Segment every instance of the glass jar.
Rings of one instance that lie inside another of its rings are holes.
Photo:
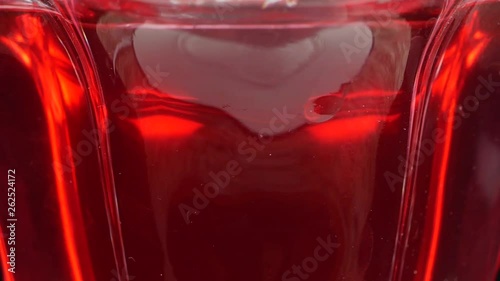
[[[2,171],[7,174],[1,208],[4,237],[0,251],[5,281],[55,280],[94,281],[160,280],[165,281],[290,281],[311,280],[392,281],[493,280],[499,264],[500,230],[500,115],[496,110],[500,105],[500,1],[251,0],[114,0],[62,0],[50,1],[9,1],[0,3],[0,67],[2,83],[1,126],[4,136],[0,150]]]

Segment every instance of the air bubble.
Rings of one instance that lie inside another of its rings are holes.
[[[308,122],[313,123],[322,123],[331,120],[341,109],[343,105],[345,98],[345,91],[343,86],[341,91],[323,96],[311,98],[305,106],[304,111],[304,116]]]

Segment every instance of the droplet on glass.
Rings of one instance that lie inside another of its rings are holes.
[[[340,91],[335,93],[331,93],[327,95],[316,97],[310,99],[305,106],[304,111],[304,115],[307,121],[311,123],[322,123],[331,120],[340,110],[344,102],[345,96],[345,87],[342,87]]]

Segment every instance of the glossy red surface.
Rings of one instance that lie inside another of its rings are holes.
[[[493,280],[499,257],[500,159],[500,131],[497,127],[500,79],[498,4],[467,5],[443,10],[435,6],[402,5],[371,8],[363,5],[339,18],[335,10],[300,8],[259,10],[263,20],[251,23],[253,9],[214,5],[211,17],[192,25],[193,18],[161,17],[142,5],[121,7],[122,11],[100,11],[82,1],[75,26],[49,10],[0,9],[0,114],[0,129],[7,134],[0,145],[1,170],[16,169],[16,274],[9,273],[6,256],[10,252],[6,231],[0,251],[5,281],[52,280],[166,280],[170,281],[279,280],[350,280],[354,281],[411,280]],[[0,204],[2,230],[6,230],[6,202]],[[179,16],[191,11],[180,9]],[[237,24],[239,15],[247,15]]]

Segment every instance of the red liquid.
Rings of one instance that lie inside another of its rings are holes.
[[[317,25],[246,25],[229,29],[212,24],[194,29],[180,24],[137,24],[137,19],[116,13],[88,12],[81,20],[95,65],[88,64],[84,49],[70,47],[77,37],[66,24],[45,14],[3,13],[8,32],[3,34],[2,79],[9,81],[2,103],[2,131],[13,133],[2,148],[6,160],[4,170],[15,168],[19,175],[18,189],[17,274],[6,273],[6,280],[176,280],[180,281],[267,280],[455,280],[491,280],[498,252],[498,193],[483,198],[473,191],[480,187],[498,191],[500,179],[493,173],[485,177],[471,167],[487,161],[495,168],[495,149],[499,148],[495,108],[500,91],[494,89],[485,106],[478,107],[457,129],[446,131],[450,123],[439,121],[476,87],[478,75],[488,76],[492,69],[483,67],[495,58],[496,30],[489,19],[500,13],[494,4],[461,10],[456,17],[457,31],[450,35],[436,35],[437,39],[449,38],[433,56],[444,61],[440,70],[432,69],[433,61],[421,69],[420,80],[434,83],[417,85],[420,94],[413,96],[417,70],[439,13],[437,9],[419,10],[383,21],[368,16],[347,22],[330,22]],[[434,151],[415,169],[403,169],[407,156],[423,150],[415,144],[423,143],[437,127],[445,131],[444,141],[434,141]],[[480,141],[487,142],[489,160],[477,157]],[[102,97],[91,75],[95,66],[102,89]],[[483,238],[483,245],[463,240],[475,234]],[[36,35],[23,34],[27,26],[39,26]],[[421,112],[426,96],[432,97],[425,115]],[[484,46],[474,49],[480,39]],[[107,128],[107,136],[97,133]]]
[[[284,26],[271,30],[260,27],[225,29],[205,28],[194,31],[155,26],[115,27],[109,14],[99,18],[104,24],[86,24],[85,32],[98,64],[113,131],[110,135],[113,169],[129,274],[143,280],[293,280],[297,278],[312,280],[345,278],[361,281],[364,277],[389,276],[391,259],[395,243],[400,193],[391,191],[383,176],[383,171],[396,168],[396,161],[387,160],[405,154],[411,92],[399,90],[407,70],[410,80],[417,67],[417,58],[404,68],[410,51],[418,57],[424,45],[417,45],[411,50],[411,34],[427,36],[432,23],[415,22],[415,30],[407,22],[396,19],[385,28],[374,22],[366,22],[374,28],[375,40],[358,48],[349,63],[337,45],[363,24],[298,28]],[[329,257],[321,262],[302,265],[319,245],[318,238],[338,243],[338,247],[320,253]],[[394,59],[381,69],[379,58],[394,54]],[[276,119],[276,110],[286,117]],[[369,221],[384,219],[384,225]],[[374,251],[380,258],[372,259]],[[131,100],[123,98],[125,92]]]
[[[1,222],[4,241],[0,248],[4,281],[32,280],[110,280],[111,269],[116,267],[102,190],[103,186],[97,150],[93,149],[85,156],[86,161],[77,162],[78,156],[73,150],[84,136],[82,130],[91,130],[95,127],[88,101],[91,95],[96,94],[95,81],[82,70],[88,69],[83,51],[69,43],[76,38],[69,25],[58,16],[49,10],[30,12],[26,10],[0,10],[0,72],[2,101],[0,105],[1,118],[0,127],[4,135],[0,152],[0,166],[5,175],[5,192],[2,198],[7,195],[7,170],[15,169],[15,241],[9,240],[11,233],[7,228],[8,208],[6,199],[1,201]],[[16,256],[13,265],[7,264],[11,254]]]

